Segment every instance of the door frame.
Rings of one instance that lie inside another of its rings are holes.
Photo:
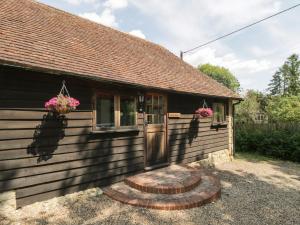
[[[149,95],[158,95],[163,96],[164,100],[164,124],[163,122],[165,136],[164,141],[165,148],[166,154],[166,162],[151,166],[147,166],[147,133],[148,125],[146,121],[147,120],[146,109],[146,107],[143,113],[144,122],[143,127],[144,125],[144,170],[151,170],[162,167],[170,165],[170,158],[168,142],[168,110],[168,95],[163,93],[157,92],[146,92],[145,95],[145,102],[146,100],[146,96]],[[146,102],[143,103],[146,105]]]

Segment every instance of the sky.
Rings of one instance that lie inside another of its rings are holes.
[[[300,0],[253,0],[249,1],[237,0],[121,0],[38,0],[41,2],[93,21],[145,39],[163,46],[178,56],[180,51],[184,51],[222,35],[287,8],[300,3]],[[273,74],[284,62],[288,56],[294,53],[300,54],[300,7],[299,7],[238,33],[192,52],[184,55],[184,60],[194,66],[207,63],[226,67],[237,77],[243,90],[252,89],[265,91]]]

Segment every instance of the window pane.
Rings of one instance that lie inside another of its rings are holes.
[[[153,96],[153,103],[156,107],[158,104],[158,102],[159,96]]]
[[[153,113],[152,106],[153,105],[147,105],[146,110],[147,115],[148,114],[152,114]]]
[[[121,96],[120,99],[120,125],[123,126],[131,126],[136,125],[136,106],[135,99],[134,97],[126,96]]]
[[[163,105],[159,106],[159,114],[164,114],[163,106],[161,106]]]
[[[152,96],[147,96],[146,99],[146,104],[150,104],[151,106],[152,102]]]
[[[153,117],[152,113],[150,116],[148,113],[147,118],[148,125],[149,124],[153,124],[153,120],[152,117],[153,119],[152,115]]]
[[[96,116],[97,126],[100,127],[113,127],[114,125],[114,96],[106,95],[101,96],[97,97],[96,105]]]
[[[214,103],[213,106],[213,116],[214,122],[224,122],[225,120],[225,108],[223,103]]]
[[[159,106],[155,105],[153,107],[153,114],[158,114],[158,107]]]
[[[164,105],[163,98],[163,96],[159,96],[159,105],[162,106]]]

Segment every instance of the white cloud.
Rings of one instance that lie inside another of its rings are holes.
[[[253,55],[257,57],[261,57],[272,54],[273,52],[274,54],[274,49],[267,49],[257,46],[251,46],[248,48],[250,53]]]
[[[96,2],[98,0],[63,0],[66,2],[70,4],[78,6],[79,5],[83,3],[92,4]]]
[[[253,0],[249,1],[233,0],[219,0],[218,2],[206,0],[207,1],[190,0],[188,4],[180,0],[165,1],[157,0],[146,1],[134,0],[130,0],[128,1],[146,15],[151,17],[159,26],[164,31],[165,35],[168,35],[172,41],[167,40],[163,40],[162,44],[175,52],[189,48],[232,30],[278,11],[280,6],[279,1],[269,0]]]
[[[198,51],[191,55],[186,55],[184,59],[188,62],[194,66],[198,66],[200,64],[210,63],[210,64],[222,66],[228,68],[236,74],[237,73],[245,73],[249,74],[266,70],[270,68],[271,68],[271,63],[268,61],[264,59],[263,60],[249,59],[244,60],[240,59],[237,55],[231,52],[226,54],[218,55],[216,49],[210,48],[212,47],[208,47],[202,49]]]
[[[126,8],[128,5],[128,1],[126,0],[107,0],[104,4],[105,7],[113,9],[117,9]]]
[[[88,19],[97,23],[100,23],[107,26],[112,27],[118,27],[119,23],[118,25],[117,19],[114,13],[114,11],[119,9],[126,8],[128,4],[127,0],[108,0],[103,3],[104,8],[100,15],[95,12],[85,12],[78,15],[82,17]],[[79,4],[83,2],[88,3],[92,3],[97,6],[96,1],[97,0],[67,0],[65,1],[73,2],[73,4]]]
[[[249,1],[233,0],[220,0],[216,1],[204,0],[189,0],[188,2],[180,0],[172,0],[166,1],[154,0],[65,0],[72,4],[80,4],[84,5],[89,2],[94,3],[89,5],[88,13],[82,13],[81,15],[94,21],[110,26],[118,27],[117,11],[123,9],[128,16],[128,20],[124,21],[130,23],[134,27],[141,27],[141,24],[148,26],[147,31],[153,33],[152,37],[156,43],[159,43],[178,55],[180,50],[186,50],[200,44],[265,17],[289,7],[294,4],[294,0],[253,0]],[[300,53],[300,46],[298,41],[300,34],[300,26],[297,26],[298,13],[297,8],[286,13],[224,39],[209,45],[208,49],[203,48],[191,55],[185,54],[185,60],[193,65],[197,65],[207,62],[224,66],[233,71],[243,85],[259,89],[265,88],[274,72],[284,61],[291,53]],[[130,10],[135,9],[138,13],[129,14],[132,11],[125,11],[129,4],[131,6]],[[133,30],[129,33],[137,34],[143,37],[142,33]],[[135,22],[137,15],[141,17],[140,21]],[[94,6],[99,3],[98,9]]]
[[[146,37],[142,31],[140,30],[133,30],[128,33],[130,34],[137,37],[144,39],[146,39]]]
[[[90,12],[79,14],[79,16],[101,24],[112,27],[118,27],[118,22],[117,24],[116,18],[110,9],[104,9],[100,15],[99,15],[95,12]]]
[[[184,57],[185,61],[193,65],[193,66],[197,66],[200,64],[210,63],[211,64],[225,67],[229,69],[235,76],[237,76],[242,86],[246,89],[252,88],[256,89],[255,85],[258,80],[262,80],[262,76],[266,74],[270,70],[272,69],[272,64],[269,60],[263,59],[259,60],[254,58],[252,59],[242,59],[238,57],[235,53],[231,52],[223,54],[218,53],[215,48],[207,47],[198,51],[191,55],[187,55]],[[263,80],[268,80],[269,78],[264,77]]]
[[[193,47],[263,18],[289,7],[294,4],[293,1],[275,0],[253,0],[249,1],[231,0],[218,0],[218,2],[206,0],[201,1],[197,0],[190,0],[188,4],[180,0],[165,1],[157,0],[146,1],[134,0],[127,0],[152,21],[156,24],[159,37],[158,43],[166,47],[179,56],[179,50],[186,50]],[[292,52],[300,53],[299,37],[300,33],[300,27],[296,26],[298,13],[296,9],[252,27],[239,33],[207,46],[210,48],[202,48],[190,55],[186,54],[183,59],[193,65],[203,64],[207,62],[227,67],[236,75],[244,87],[258,89],[262,90],[266,88],[274,72]]]

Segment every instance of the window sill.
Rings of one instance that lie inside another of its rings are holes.
[[[118,133],[133,132],[138,132],[139,130],[139,128],[137,127],[135,128],[115,128],[104,130],[94,130],[90,132],[93,134],[100,134],[104,133],[102,134],[111,133]]]
[[[214,122],[213,121],[212,126],[226,126],[229,124],[226,122]]]

